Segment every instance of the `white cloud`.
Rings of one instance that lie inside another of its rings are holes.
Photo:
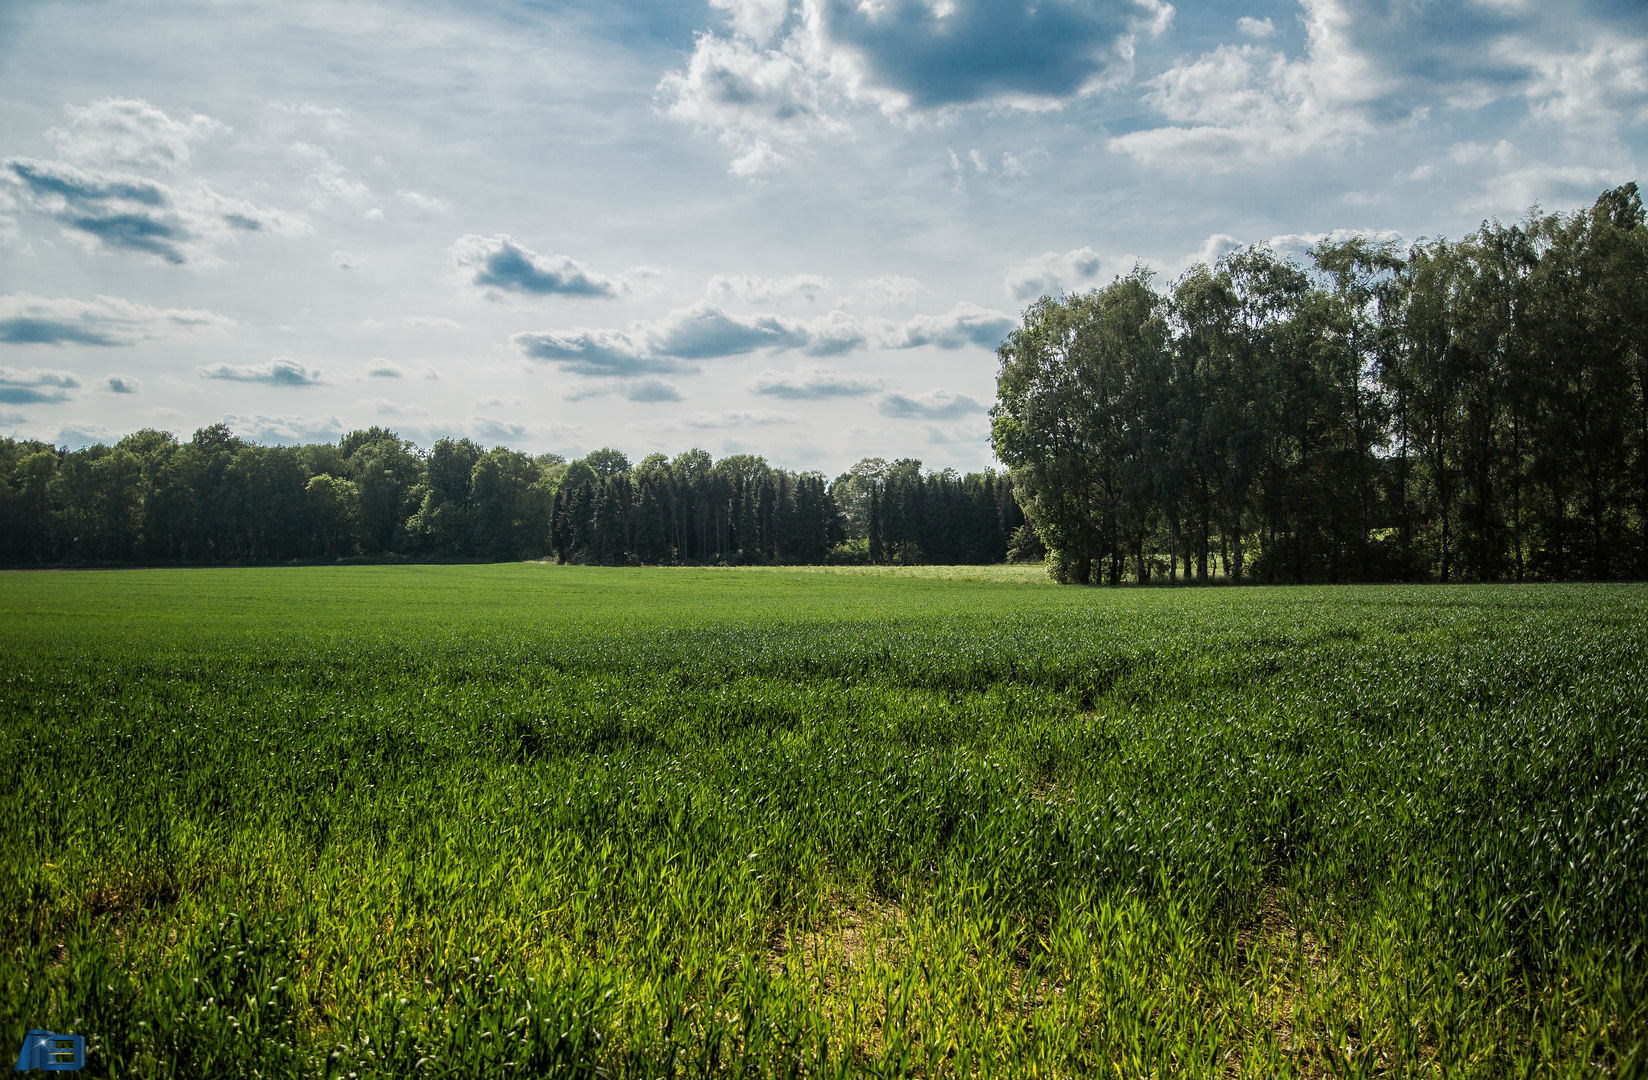
[[[1170,124],[1113,138],[1109,145],[1147,165],[1174,170],[1204,169],[1219,172],[1270,165],[1310,153],[1337,148],[1374,130],[1365,108],[1392,88],[1391,79],[1353,42],[1353,18],[1344,0],[1305,0],[1306,57],[1291,61],[1283,52],[1254,45],[1223,45],[1191,62],[1180,62],[1150,81],[1146,99]]]
[[[1104,4],[1009,5],[989,0],[713,0],[728,16],[731,34],[700,33],[684,71],[668,72],[657,87],[668,116],[716,134],[735,153],[730,172],[749,177],[779,167],[817,138],[850,132],[844,113],[853,105],[872,105],[891,118],[935,114],[972,104],[1045,110],[1130,77],[1137,35],[1163,33],[1172,20],[1174,8],[1161,0],[1119,0]]]
[[[460,323],[448,317],[426,316],[408,316],[403,319],[403,324],[410,329],[432,329],[457,330],[462,328]]]
[[[104,386],[110,392],[123,395],[140,393],[142,389],[141,381],[126,375],[115,374],[107,376],[104,380]]]
[[[47,404],[70,400],[72,395],[68,392],[81,386],[79,378],[73,372],[40,368],[22,369],[0,367],[0,404]]]
[[[117,436],[109,429],[101,425],[86,423],[69,423],[61,426],[52,442],[58,446],[65,447],[72,451],[83,449],[92,445],[108,445],[117,441]]]
[[[729,170],[736,176],[752,176],[771,170],[788,161],[784,152],[797,150],[815,137],[846,133],[847,125],[826,113],[820,79],[787,51],[761,48],[748,40],[701,34],[685,71],[667,73],[657,86],[669,116],[716,134],[736,155]]]
[[[52,128],[45,133],[63,159],[93,167],[177,169],[190,161],[192,143],[229,129],[207,116],[197,113],[185,121],[176,120],[142,99],[101,98],[85,106],[64,106],[70,121],[64,128]]]
[[[684,400],[684,396],[677,387],[655,377],[650,377],[629,381],[623,384],[621,391],[623,397],[632,402],[645,403],[678,402]]]
[[[1106,259],[1093,249],[1086,246],[1061,253],[1049,251],[1007,270],[1004,281],[1008,294],[1018,300],[1030,299],[1063,291],[1075,291],[1085,285],[1091,285],[1100,280]]]
[[[422,211],[444,213],[450,213],[452,208],[449,200],[412,190],[401,189],[396,192],[397,196],[408,204]]]
[[[469,234],[459,239],[450,251],[465,283],[483,290],[489,298],[499,299],[503,293],[531,296],[613,297],[619,294],[622,284],[564,255],[540,255],[504,234],[487,237]]]
[[[226,317],[206,310],[157,308],[116,297],[100,296],[89,302],[67,298],[50,299],[27,294],[14,294],[0,297],[0,344],[72,344],[106,346],[126,346],[145,340],[180,336],[202,329],[223,329],[234,324]]]
[[[1634,178],[1633,174],[1620,169],[1579,164],[1554,164],[1542,162],[1531,162],[1506,169],[1485,180],[1478,191],[1464,200],[1463,208],[1474,213],[1512,215],[1523,213],[1538,203],[1555,200],[1571,204],[1591,202],[1599,191]]]
[[[223,421],[234,433],[253,442],[282,445],[293,445],[335,441],[346,429],[343,423],[335,414],[310,417],[255,412],[250,414],[231,414],[223,416]]]
[[[1186,266],[1199,263],[1212,267],[1222,258],[1244,246],[1237,238],[1228,234],[1218,233],[1209,236],[1197,250],[1183,262]]]
[[[789,14],[789,0],[710,0],[711,6],[728,12],[736,32],[759,45],[767,43],[785,22]]]
[[[1471,213],[1520,214],[1536,204],[1554,200],[1572,203],[1587,203],[1600,189],[1616,185],[1634,177],[1625,169],[1574,162],[1558,164],[1527,159],[1519,147],[1508,140],[1502,139],[1492,145],[1475,142],[1456,143],[1448,149],[1448,156],[1456,165],[1486,173],[1479,182],[1477,190],[1463,200],[1462,208]]]
[[[970,344],[991,349],[996,348],[1016,321],[1004,313],[967,302],[960,302],[945,314],[933,316],[918,315],[903,323],[890,327],[882,334],[878,343],[885,348],[909,348],[931,345],[944,349],[957,349]]]
[[[1268,39],[1275,36],[1277,30],[1270,18],[1257,19],[1253,17],[1245,16],[1237,19],[1237,26],[1240,33],[1244,36],[1255,39]]]
[[[510,340],[532,359],[558,364],[565,371],[587,375],[625,376],[695,371],[697,361],[740,355],[761,350],[798,351],[811,355],[833,355],[868,347],[902,349],[930,345],[949,350],[972,344],[994,349],[1014,322],[1002,312],[963,302],[941,315],[918,315],[901,323],[878,317],[860,318],[839,310],[806,320],[776,314],[732,315],[709,302],[700,302],[650,322],[633,322],[626,331],[608,327],[516,333]]]
[[[403,416],[412,417],[424,417],[430,415],[428,410],[418,406],[401,404],[388,399],[379,397],[366,399],[365,403],[373,407],[377,415],[397,417]]]
[[[1495,46],[1497,55],[1532,72],[1525,93],[1534,116],[1562,126],[1565,130],[1578,129],[1590,132],[1613,132],[1618,126],[1648,123],[1648,38],[1632,38],[1602,32],[1584,47],[1574,51],[1556,51],[1542,41],[1528,37],[1506,38]]]
[[[384,358],[376,358],[368,362],[366,374],[370,377],[401,379],[406,375],[402,367]]]
[[[300,362],[286,357],[277,357],[264,364],[242,365],[219,363],[196,368],[201,378],[261,383],[282,386],[313,386],[321,384],[325,381],[320,370],[308,367]]]
[[[877,411],[886,416],[898,418],[951,419],[986,411],[988,407],[972,398],[949,390],[935,389],[919,395],[887,394],[877,405]]]
[[[919,293],[929,292],[918,279],[890,274],[884,274],[874,278],[864,279],[855,283],[851,298],[883,307],[897,307],[910,305]]]
[[[308,143],[298,142],[291,145],[292,156],[307,170],[306,185],[310,194],[312,207],[317,210],[326,210],[339,203],[370,216],[375,209],[378,217],[382,216],[370,188],[337,160],[324,148]]]
[[[742,275],[718,275],[709,280],[705,292],[707,299],[722,303],[736,301],[767,304],[797,299],[813,303],[824,293],[835,289],[835,284],[829,278],[813,274],[799,274],[776,278],[765,278]]]
[[[212,265],[219,263],[212,249],[244,232],[294,236],[309,231],[307,222],[284,212],[220,195],[201,181],[173,186],[132,174],[83,169],[63,162],[11,157],[0,164],[0,181],[13,185],[29,209],[59,221],[68,237],[91,248],[144,253],[166,263]]]
[[[881,390],[886,384],[886,380],[878,376],[842,372],[826,365],[807,365],[790,372],[767,370],[760,372],[750,386],[752,392],[763,395],[792,399],[809,400],[846,396],[862,396]]]

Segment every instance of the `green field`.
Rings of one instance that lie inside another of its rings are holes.
[[[1008,568],[876,572],[584,568],[529,565],[116,571],[0,575],[0,1002],[10,1047],[32,1026],[87,1036],[91,1076],[1391,1076],[1634,1076],[1648,1064],[1648,587],[1628,586],[1073,589]]]

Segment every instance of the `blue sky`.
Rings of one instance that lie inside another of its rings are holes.
[[[1602,188],[1636,178],[1648,130],[1648,8],[1638,2],[1357,0],[1184,4],[1152,0],[713,0],[707,3],[34,2],[0,5],[0,432],[77,446],[151,426],[187,433],[219,419],[260,442],[326,441],[351,428],[383,423],[426,445],[444,435],[570,455],[613,444],[633,456],[697,447],[834,473],[862,456],[918,456],[933,467],[985,467],[997,341],[1036,295],[1098,284],[1144,260],[1167,281],[1192,263],[1259,240],[1291,253],[1338,229],[1414,237],[1464,234],[1486,218],[1587,205]]]

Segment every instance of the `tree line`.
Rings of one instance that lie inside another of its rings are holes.
[[[1317,245],[1308,270],[1260,245],[1193,268],[1159,293],[1145,267],[1087,294],[1041,298],[1002,345],[992,443],[1050,554],[1054,576],[1072,582],[1168,579],[1264,581],[1605,579],[1648,576],[1648,229],[1635,183],[1604,192],[1590,208],[1568,213],[1531,212],[1514,226],[1489,221],[1464,239],[1423,240],[1406,247],[1362,237]]]
[[[817,472],[790,472],[745,454],[720,459],[695,448],[671,459],[657,453],[632,466],[623,453],[606,447],[577,460],[480,446],[467,439],[440,439],[427,452],[383,427],[350,432],[336,443],[287,447],[250,444],[219,423],[200,429],[187,441],[153,429],[73,452],[31,440],[0,439],[0,562],[7,565],[264,563],[348,559],[516,560],[553,557],[563,562],[627,565],[679,563],[942,563],[1002,561],[1024,521],[1005,476],[923,471],[920,461],[865,459],[830,483]]]

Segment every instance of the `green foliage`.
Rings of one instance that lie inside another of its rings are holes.
[[[0,604],[0,1002],[10,1046],[33,1024],[87,1036],[94,1075],[291,1077],[789,1075],[822,1076],[1633,1075],[1648,1053],[1644,942],[1648,926],[1648,592],[1636,585],[1103,592],[1052,589],[1037,569],[626,570],[518,564],[8,575]]]
[[[560,481],[552,512],[551,545],[559,562],[610,565],[691,563],[728,565],[805,564],[981,564],[999,562],[1005,554],[1007,533],[1021,520],[1008,483],[991,472],[960,477],[951,472],[922,474],[920,461],[866,459],[828,486],[822,475],[775,469],[757,455],[733,455],[715,462],[706,451],[694,450],[670,460],[653,454],[630,472],[602,472],[586,461],[573,464]]]
[[[773,469],[762,457],[735,454],[717,462],[704,450],[691,450],[672,460],[654,453],[632,469],[626,455],[607,447],[575,462],[449,439],[438,440],[427,454],[382,427],[350,432],[335,445],[264,447],[247,444],[216,424],[182,446],[169,434],[146,429],[112,447],[95,445],[71,454],[43,444],[0,439],[0,565],[55,563],[247,563],[321,559],[507,561],[553,556],[564,562],[608,564],[992,563],[1004,557],[1007,534],[1022,521],[1005,477],[921,473],[921,462],[909,459],[842,477],[832,488],[821,475]],[[879,508],[874,537],[838,509],[838,491],[860,517],[873,500]],[[875,551],[841,547],[850,538]]]
[[[1278,581],[1606,579],[1648,577],[1648,327],[1640,297],[1648,266],[1648,229],[1635,183],[1603,193],[1591,209],[1567,214],[1533,213],[1514,227],[1492,221],[1462,240],[1424,240],[1405,250],[1360,236],[1313,249],[1314,274],[1260,246],[1189,271],[1159,297],[1141,270],[1087,295],[1041,298],[1003,344],[992,440],[1053,557],[1053,572],[1068,581],[1168,578]]]

